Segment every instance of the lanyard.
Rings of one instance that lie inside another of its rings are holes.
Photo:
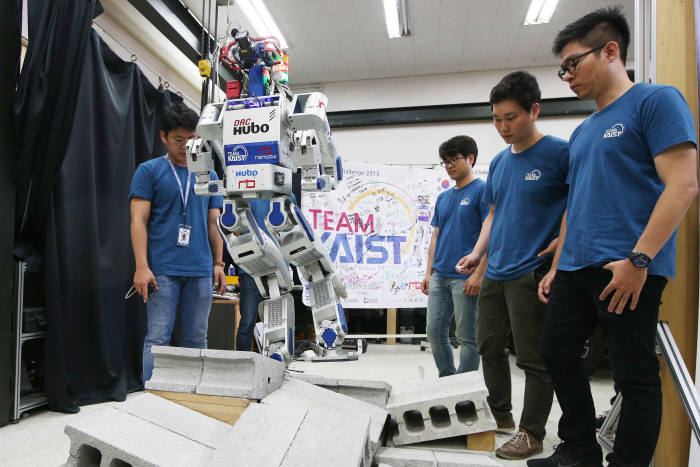
[[[188,171],[188,176],[186,190],[183,194],[183,189],[181,181],[178,176],[173,164],[169,157],[167,159],[170,165],[173,174],[178,184],[181,196],[181,199],[183,203],[183,219],[185,219],[183,222],[186,224],[186,208],[189,196],[191,183],[191,177]]]

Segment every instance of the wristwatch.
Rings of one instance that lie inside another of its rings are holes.
[[[635,267],[640,268],[644,268],[648,267],[652,260],[650,257],[643,253],[639,252],[632,252],[627,257],[632,263]]]
[[[219,266],[223,268],[224,266],[225,268],[225,263],[222,261],[215,261],[214,264],[214,266]]]

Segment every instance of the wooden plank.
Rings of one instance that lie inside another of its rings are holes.
[[[228,397],[193,394],[163,391],[148,390],[149,393],[159,396],[208,416],[216,419],[228,424],[233,425],[248,406],[252,403],[257,403],[257,400]]]
[[[387,311],[387,334],[396,334],[397,315],[396,317],[397,309],[395,308],[388,308]],[[396,344],[396,338],[387,338],[387,344]]]
[[[659,318],[668,322],[674,339],[691,375],[695,375],[698,321],[698,204],[697,199],[691,205],[687,214],[679,226],[676,244],[676,279],[670,279],[662,298],[663,302]],[[656,37],[656,82],[676,86],[685,97],[696,120],[696,132],[698,121],[698,79],[696,65],[694,8],[693,1],[657,0]],[[656,450],[655,463],[659,466],[676,466],[688,464],[690,433],[688,420],[666,364],[662,361],[661,375],[663,399],[663,416],[660,435]]]
[[[467,435],[466,443],[468,450],[483,451],[493,451],[495,448],[495,430],[471,434]]]

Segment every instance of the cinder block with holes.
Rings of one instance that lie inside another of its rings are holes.
[[[286,366],[282,363],[253,352],[153,346],[152,350],[154,357],[154,369],[152,378],[145,385],[148,390],[164,391],[244,398],[260,400],[276,389],[280,387]]]
[[[486,400],[487,392],[482,376],[477,372],[468,372],[419,383],[413,383],[408,386],[394,388],[387,403],[386,409],[397,422],[393,435],[393,443],[395,446],[482,432],[496,429],[496,424]]]
[[[284,381],[281,387],[261,401],[262,404],[283,407],[291,407],[311,409],[322,409],[331,413],[335,411],[367,414],[370,418],[369,441],[365,462],[369,463],[380,444],[388,414],[385,410],[357,399],[322,388],[288,376]],[[329,431],[334,428],[328,427]]]
[[[205,466],[217,447],[222,443],[231,426],[151,394],[143,394],[131,398],[124,403],[111,406],[79,418],[67,425],[64,430],[71,442],[67,466],[95,467],[100,466],[179,466],[188,467]]]
[[[293,375],[296,378],[323,388],[349,396],[380,407],[384,408],[391,390],[391,386],[386,381],[348,379],[326,378],[318,375],[304,374]]]

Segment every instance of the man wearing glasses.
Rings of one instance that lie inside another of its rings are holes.
[[[477,144],[470,136],[455,136],[439,146],[439,155],[449,177],[455,181],[455,186],[443,192],[438,196],[432,221],[433,233],[430,244],[426,275],[422,283],[422,292],[428,296],[426,328],[432,352],[440,377],[477,370],[479,366],[479,357],[476,341],[476,329],[477,301],[481,280],[478,274],[466,279],[454,270],[454,259],[470,253],[479,235],[483,221],[488,213],[488,205],[483,202],[484,182],[474,176],[472,170],[478,154]],[[454,314],[456,327],[455,334],[460,346],[460,358],[459,367],[455,368],[453,351],[449,341],[450,324]]]
[[[130,192],[131,236],[136,268],[133,281],[136,289],[148,307],[148,327],[143,350],[143,382],[149,381],[154,366],[151,346],[176,344],[183,347],[206,348],[208,321],[212,296],[212,283],[216,283],[220,293],[226,287],[222,259],[223,241],[216,227],[223,201],[221,197],[198,196],[194,192],[193,175],[188,173],[186,157],[186,142],[194,137],[198,115],[181,102],[165,108],[161,116],[161,138],[168,151],[166,155],[149,160],[138,167],[133,177]],[[216,180],[216,174],[212,172],[211,177]],[[175,329],[176,320],[180,325]]]
[[[563,28],[555,39],[553,52],[561,57],[560,77],[580,99],[594,99],[598,110],[580,125],[570,137],[569,197],[552,269],[540,283],[540,299],[548,304],[541,356],[551,376],[562,411],[558,435],[563,441],[549,458],[528,460],[528,466],[601,465],[602,453],[596,441],[593,400],[580,357],[584,341],[598,323],[605,333],[617,388],[623,399],[610,465],[621,466],[649,466],[659,435],[662,403],[659,364],[655,351],[655,334],[662,294],[668,279],[675,274],[675,231],[697,191],[696,137],[693,118],[683,97],[674,87],[643,83],[633,84],[624,69],[630,36],[628,23],[617,8],[596,10]]]
[[[470,272],[476,268],[488,247],[488,261],[478,302],[477,339],[482,361],[484,378],[489,394],[487,399],[500,431],[510,432],[516,428],[512,413],[510,364],[505,350],[511,331],[516,353],[516,365],[525,372],[525,392],[518,432],[495,452],[499,457],[507,459],[523,459],[542,452],[542,442],[553,399],[551,380],[539,357],[540,343],[546,307],[537,298],[537,283],[547,272],[557,240],[561,218],[565,208],[568,189],[566,178],[568,162],[568,145],[565,141],[539,132],[535,123],[540,111],[540,89],[534,76],[523,71],[509,73],[492,90],[490,96],[494,123],[500,135],[509,146],[494,157],[490,165],[485,195],[490,211],[473,251],[457,263],[457,271]]]

